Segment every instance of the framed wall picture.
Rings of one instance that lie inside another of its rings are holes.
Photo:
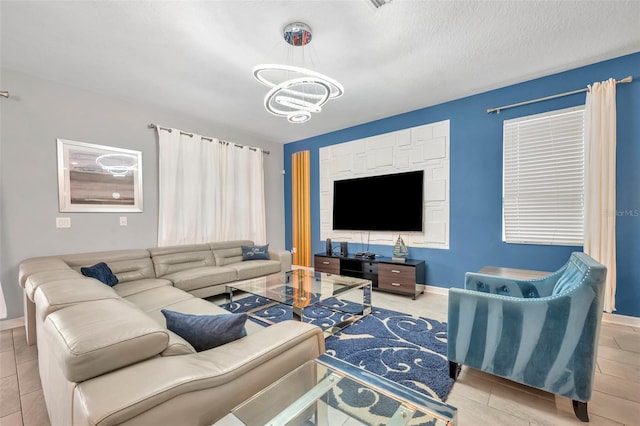
[[[59,207],[60,212],[143,212],[142,175],[142,153],[138,151],[60,139],[57,139]]]

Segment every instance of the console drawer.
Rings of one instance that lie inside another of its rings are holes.
[[[314,267],[315,271],[328,273],[340,275],[340,258],[335,258],[319,256],[314,256]]]
[[[416,290],[416,268],[409,266],[380,263],[378,266],[378,288],[388,290],[414,295]]]
[[[413,295],[416,291],[416,287],[414,283],[404,283],[396,281],[391,281],[387,280],[383,281],[381,277],[379,278],[378,287],[379,289],[390,290],[406,294]]]
[[[381,264],[378,265],[379,281],[381,283],[391,283],[391,282],[413,286],[416,284],[416,271],[414,267],[401,265]]]

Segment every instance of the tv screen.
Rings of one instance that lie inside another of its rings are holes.
[[[333,230],[380,231],[423,231],[423,178],[424,172],[421,170],[409,172],[334,181],[333,194]]]

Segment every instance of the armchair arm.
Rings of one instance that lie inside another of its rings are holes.
[[[544,277],[535,279],[523,280],[516,279],[499,276],[468,272],[465,275],[465,289],[479,292],[497,294],[514,297],[525,298],[543,297],[551,295],[553,288],[561,273],[559,270]]]

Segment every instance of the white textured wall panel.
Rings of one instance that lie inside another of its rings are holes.
[[[346,241],[357,244],[362,244],[362,250],[367,250],[367,244],[394,246],[398,232],[384,232],[336,231],[332,230],[333,182],[337,180],[421,170],[425,170],[424,195],[425,206],[424,217],[424,232],[405,232],[400,233],[407,246],[449,249],[449,155],[450,149],[449,120],[388,133],[331,146],[320,149],[320,211],[321,239],[330,238],[335,241]],[[380,194],[380,202],[394,202],[400,194]]]
[[[447,196],[446,191],[446,182],[443,180],[428,180],[425,182],[424,195],[425,201],[429,202],[434,201],[446,201]]]
[[[426,231],[425,238],[425,243],[429,243],[444,244],[447,240],[446,233],[447,225],[444,223],[431,223],[429,227]]]
[[[429,140],[433,138],[434,125],[429,125],[427,126],[421,126],[409,129],[411,136],[411,141],[420,141]]]
[[[392,146],[389,146],[374,150],[375,154],[376,161],[375,166],[376,169],[385,167],[386,166],[393,166],[393,158],[394,150]]]
[[[393,166],[398,169],[408,169],[409,165],[409,157],[410,157],[407,151],[402,151],[398,153],[397,153],[394,159]]]
[[[424,151],[425,159],[441,159],[446,157],[447,148],[446,139],[445,137],[440,137],[426,141]]]

